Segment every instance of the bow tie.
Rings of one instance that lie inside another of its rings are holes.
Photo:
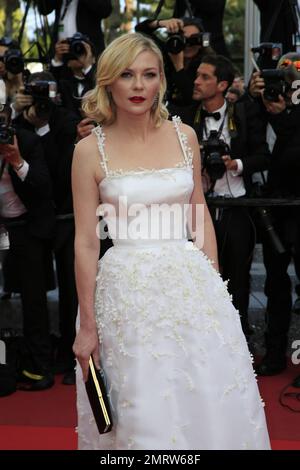
[[[74,76],[72,78],[73,82],[77,83],[76,84],[80,83],[80,84],[84,85],[87,81],[86,77],[82,77],[82,78]]]
[[[203,119],[207,117],[211,117],[215,119],[216,121],[220,120],[221,116],[221,113],[219,112],[213,112],[211,113],[204,109],[201,109],[201,118]]]

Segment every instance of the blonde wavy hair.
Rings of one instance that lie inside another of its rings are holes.
[[[160,126],[163,120],[168,119],[168,112],[163,102],[166,89],[166,80],[164,70],[163,58],[159,49],[152,40],[138,33],[129,33],[117,38],[104,50],[99,59],[97,64],[96,81],[96,86],[85,95],[83,99],[82,108],[86,115],[100,124],[110,125],[116,120],[116,110],[110,94],[107,88],[121,75],[124,70],[130,66],[141,52],[150,51],[154,53],[158,58],[161,77],[158,98],[151,110],[151,114],[156,127]]]

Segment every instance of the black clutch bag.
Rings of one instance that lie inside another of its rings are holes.
[[[100,434],[104,434],[112,430],[112,423],[111,412],[106,390],[105,379],[103,371],[96,368],[91,356],[89,360],[89,365],[88,378],[85,384],[87,393],[89,400],[98,429]]]

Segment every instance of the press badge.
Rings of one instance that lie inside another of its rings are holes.
[[[64,31],[64,24],[62,23],[60,23],[58,27],[58,33],[63,33]]]

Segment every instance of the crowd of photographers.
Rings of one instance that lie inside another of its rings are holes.
[[[294,199],[299,197],[300,109],[293,83],[300,78],[300,55],[292,52],[281,57],[279,44],[264,43],[256,50],[260,71],[254,72],[247,87],[237,74],[229,58],[215,52],[215,43],[199,17],[175,17],[167,20],[151,19],[137,25],[136,30],[153,38],[162,50],[165,61],[168,87],[166,101],[171,115],[178,115],[196,130],[202,155],[203,182],[216,232],[221,273],[228,286],[235,306],[239,311],[243,330],[248,341],[252,333],[248,318],[250,286],[250,270],[255,243],[261,240],[267,276],[265,290],[268,299],[266,318],[266,354],[256,371],[262,375],[274,375],[286,369],[287,338],[292,308],[291,282],[287,270],[292,257],[300,279],[300,207],[281,207],[253,209],[243,202],[246,198],[258,196]],[[0,39],[0,75],[5,85],[0,101],[0,193],[1,197],[0,214],[2,226],[8,233],[10,247],[3,261],[4,287],[8,297],[11,292],[20,292],[23,311],[24,343],[19,367],[18,388],[25,390],[43,390],[54,384],[53,374],[64,372],[64,384],[74,383],[74,357],[72,352],[77,304],[74,271],[74,223],[72,215],[71,168],[74,143],[88,135],[96,124],[81,113],[81,97],[94,86],[95,66],[100,47],[84,33],[76,31],[72,36],[58,36],[53,48],[53,56],[45,71],[31,74],[25,69],[22,53],[14,42],[6,38]],[[55,288],[52,253],[55,257],[59,299],[60,338],[55,344],[50,336],[47,291]],[[275,136],[272,154],[267,139],[267,129],[270,125]],[[110,241],[101,242],[102,253],[110,246]],[[300,300],[296,306],[300,312]],[[222,199],[224,204],[215,204]],[[297,293],[300,298],[300,286]]]

